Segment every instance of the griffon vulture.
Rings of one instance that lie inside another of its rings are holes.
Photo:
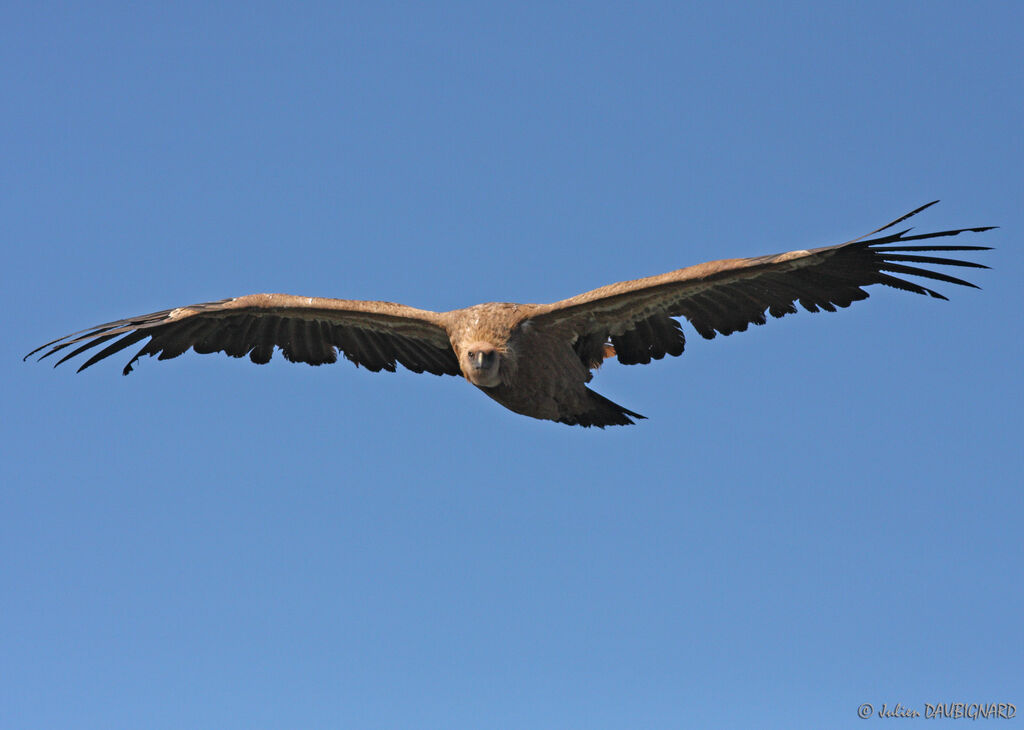
[[[416,373],[460,375],[505,407],[520,414],[585,427],[633,424],[641,415],[616,404],[587,387],[593,371],[612,355],[622,364],[642,364],[684,351],[684,332],[676,318],[685,318],[701,336],[728,335],[766,322],[766,313],[777,318],[797,311],[796,302],[810,312],[831,311],[869,297],[862,287],[880,284],[945,300],[946,296],[902,277],[913,276],[977,288],[972,283],[924,267],[933,265],[985,268],[982,264],[945,257],[945,252],[988,250],[985,246],[932,244],[931,239],[991,229],[982,227],[908,235],[910,229],[873,237],[929,207],[932,202],[850,243],[772,255],[710,262],[643,279],[612,284],[551,304],[485,303],[463,309],[439,313],[388,302],[257,294],[186,306],[104,324],[48,342],[25,357],[44,351],[39,360],[72,347],[56,364],[109,342],[80,366],[79,371],[142,340],[149,339],[124,367],[125,376],[142,355],[175,358],[191,348],[198,353],[222,352],[260,364],[268,362],[277,346],[288,361],[317,365],[336,362],[338,354],[372,371],[395,371],[397,362]]]

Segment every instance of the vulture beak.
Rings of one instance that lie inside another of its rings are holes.
[[[465,377],[476,386],[487,388],[494,387],[500,384],[501,378],[499,374],[500,364],[500,353],[492,344],[485,342],[475,342],[465,347],[463,351],[462,366]]]
[[[479,348],[468,351],[468,356],[471,367],[476,370],[482,371],[486,371],[493,367],[497,355],[494,349],[483,348]]]

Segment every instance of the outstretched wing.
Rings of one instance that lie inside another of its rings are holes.
[[[270,360],[276,345],[288,361],[317,365],[336,362],[339,351],[349,360],[372,371],[396,370],[396,362],[415,372],[456,375],[461,371],[438,313],[387,302],[355,301],[274,294],[257,294],[172,309],[104,324],[54,340],[30,352],[25,359],[43,350],[40,360],[72,347],[54,366],[100,345],[110,342],[81,365],[79,371],[144,339],[151,338],[124,367],[125,376],[142,355],[157,355],[160,360],[176,357],[191,348],[198,353],[224,352],[233,357],[248,356],[253,363],[263,364]]]
[[[908,235],[911,229],[871,238],[938,202],[934,201],[854,241],[833,246],[744,259],[730,259],[706,263],[652,277],[609,285],[553,304],[540,305],[530,320],[536,326],[560,328],[571,338],[584,363],[593,368],[607,353],[603,345],[610,340],[620,363],[629,364],[648,363],[667,354],[677,356],[683,352],[684,336],[676,317],[685,317],[704,338],[746,330],[749,324],[765,324],[766,313],[778,318],[797,311],[796,302],[808,311],[833,310],[869,296],[862,287],[880,284],[945,300],[946,296],[902,276],[913,276],[978,288],[967,281],[927,268],[934,265],[985,268],[982,264],[945,257],[945,252],[987,250],[991,247],[908,243],[992,229],[981,227]]]

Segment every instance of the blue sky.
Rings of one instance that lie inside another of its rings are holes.
[[[0,525],[2,630],[0,700],[5,728],[531,728],[895,726],[896,721],[856,719],[859,703],[1024,702],[1024,588],[1021,338],[1024,9],[1017,3],[706,4],[646,3],[6,4],[0,24],[0,145],[4,252]],[[458,378],[286,364],[280,356],[264,367],[213,356],[144,361],[128,379],[112,361],[83,373],[20,362],[24,353],[52,337],[122,316],[259,291],[397,301],[439,311],[491,300],[541,302],[699,262],[843,242],[937,197],[920,228],[1001,225],[975,242],[998,247],[977,257],[994,268],[970,273],[983,291],[941,286],[950,303],[886,290],[840,314],[802,314],[709,343],[689,329],[687,354],[644,367],[605,366],[593,387],[650,419],[631,429],[579,430],[510,414]]]

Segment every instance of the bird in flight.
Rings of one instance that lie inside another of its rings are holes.
[[[40,360],[72,347],[55,365],[109,342],[82,364],[79,371],[149,337],[122,370],[126,376],[142,355],[171,359],[191,349],[200,354],[219,352],[263,365],[278,347],[287,361],[318,365],[336,362],[339,354],[371,371],[395,371],[397,363],[414,372],[462,376],[494,400],[516,413],[570,425],[591,426],[631,425],[640,415],[587,388],[595,370],[610,356],[629,366],[684,353],[685,337],[678,318],[684,318],[704,339],[745,331],[750,324],[765,325],[767,314],[777,318],[797,311],[797,303],[810,312],[832,311],[868,297],[864,287],[879,284],[944,300],[944,295],[903,277],[910,276],[977,288],[974,284],[927,267],[938,265],[987,269],[983,264],[946,257],[947,252],[989,250],[985,245],[934,245],[933,239],[986,231],[993,227],[968,228],[910,235],[910,229],[879,235],[934,204],[935,200],[858,239],[837,245],[764,256],[710,262],[646,278],[612,284],[551,304],[486,303],[448,312],[427,311],[395,303],[269,294],[257,294],[191,305],[102,324],[46,343],[24,357],[44,351]]]

